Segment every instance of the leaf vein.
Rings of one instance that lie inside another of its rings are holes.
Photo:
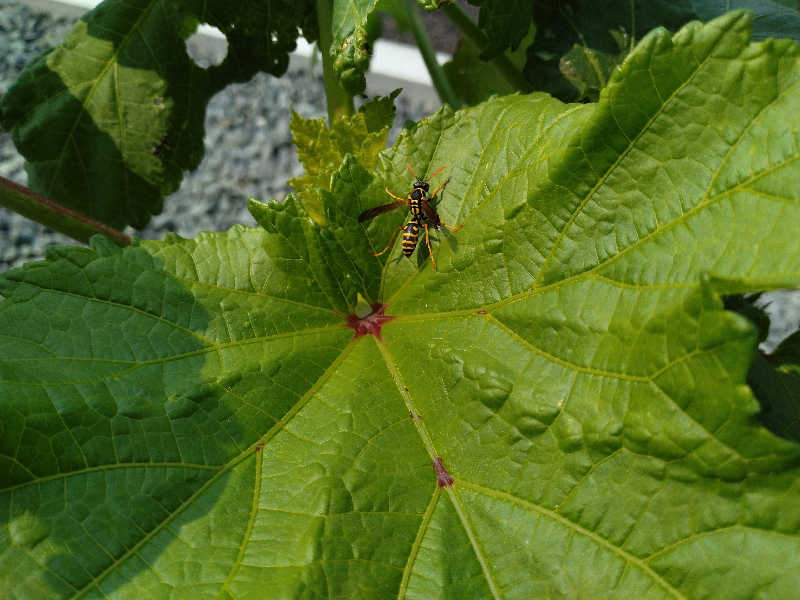
[[[646,122],[640,128],[637,134],[615,160],[598,179],[573,212],[554,241],[541,266],[534,285],[535,289],[548,264],[565,237],[567,232],[596,192],[633,149],[640,138],[648,132],[650,127],[655,121],[665,111],[667,104],[663,103]],[[700,70],[711,57],[711,53],[716,45],[713,46],[703,60],[698,62],[696,69],[668,96],[667,103],[672,102],[683,89],[699,74]],[[627,134],[623,133],[628,140]]]
[[[622,558],[625,562],[635,565],[657,583],[665,591],[675,598],[685,600],[685,598],[678,590],[673,587],[644,560],[615,545],[605,538],[558,513],[529,501],[511,495],[505,492],[467,481],[459,480],[461,485],[478,493],[509,503],[514,504],[522,508],[549,518],[558,523],[591,540]]]

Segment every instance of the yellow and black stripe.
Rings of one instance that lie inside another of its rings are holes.
[[[414,251],[418,243],[420,226],[419,222],[417,218],[412,217],[403,230],[402,239],[402,253],[408,258],[410,258]]]
[[[406,198],[411,215],[413,220],[419,221],[420,219],[424,217],[423,207],[423,203],[427,201],[425,190],[415,188]]]

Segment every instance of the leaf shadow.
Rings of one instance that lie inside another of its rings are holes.
[[[64,85],[59,74],[44,66],[46,56],[39,60],[43,70],[37,76],[27,72],[3,99],[2,116],[4,128],[11,129],[15,146],[25,158],[30,187],[64,205],[117,228],[130,224],[140,229],[148,222],[151,215],[161,210],[161,198],[156,165],[166,158],[152,155],[144,159],[153,175],[147,179],[130,168],[116,141],[98,126],[85,110],[83,102]],[[58,115],[53,118],[39,116],[58,103]],[[156,133],[148,146],[155,150],[161,133]]]
[[[0,499],[9,508],[0,515],[0,525],[10,532],[8,552],[39,575],[52,596],[69,596],[98,588],[110,596],[155,564],[181,536],[181,531],[214,510],[222,497],[241,484],[242,477],[255,477],[254,461],[240,458],[262,451],[255,443],[296,401],[296,395],[282,392],[283,381],[297,376],[259,357],[244,365],[233,360],[234,369],[226,365],[218,341],[226,317],[206,308],[218,304],[202,298],[203,286],[191,286],[178,274],[176,265],[137,246],[119,250],[109,242],[93,238],[94,249],[57,247],[48,253],[48,260],[7,272],[3,292],[7,299],[0,304],[0,330],[30,321],[28,299],[41,306],[67,297],[79,300],[42,318],[40,323],[17,326],[18,350],[5,366],[13,371],[19,387],[0,401],[0,416],[10,435],[19,435],[20,450],[15,455],[6,448],[0,455]],[[242,529],[253,500],[239,497]],[[263,394],[265,382],[275,384],[275,394]],[[254,394],[254,381],[259,381],[261,395]],[[24,557],[35,556],[37,565]]]

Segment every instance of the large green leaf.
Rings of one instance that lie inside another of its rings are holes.
[[[260,70],[279,76],[286,70],[300,27],[308,39],[316,38],[313,0],[286,3],[279,0],[211,0],[200,4],[186,0],[106,0],[80,20],[63,44],[32,63],[0,102],[0,119],[4,128],[12,132],[16,146],[25,157],[30,187],[117,228],[128,224],[142,228],[152,215],[161,211],[163,197],[179,187],[183,171],[197,168],[202,157],[205,106],[212,95],[233,81],[244,81]],[[203,21],[225,32],[229,46],[226,58],[220,65],[203,70],[187,54],[184,39]]]
[[[798,46],[785,40],[749,45],[749,17],[738,14],[670,36],[659,30],[646,38],[614,76],[597,105],[565,105],[543,94],[503,97],[455,114],[446,109],[404,134],[372,174],[348,156],[323,197],[327,228],[311,220],[300,202],[251,206],[262,227],[119,248],[97,241],[92,249],[54,249],[47,260],[5,274],[0,307],[0,587],[14,597],[432,598],[649,597],[789,598],[800,584],[800,444],[776,437],[757,421],[758,405],[745,383],[756,331],[745,318],[723,309],[721,295],[799,284],[800,163]],[[438,206],[443,220],[464,229],[432,241],[438,272],[419,249],[413,260],[372,256],[406,216],[399,211],[378,216],[364,232],[356,217],[364,207],[387,202],[384,185],[398,194],[411,187],[406,160],[422,175],[446,164],[450,179]],[[359,294],[375,304],[374,315],[353,317]]]

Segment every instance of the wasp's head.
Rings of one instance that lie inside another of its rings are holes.
[[[413,187],[414,190],[418,189],[422,189],[423,192],[428,192],[429,188],[429,184],[424,181],[418,180],[414,182]]]

